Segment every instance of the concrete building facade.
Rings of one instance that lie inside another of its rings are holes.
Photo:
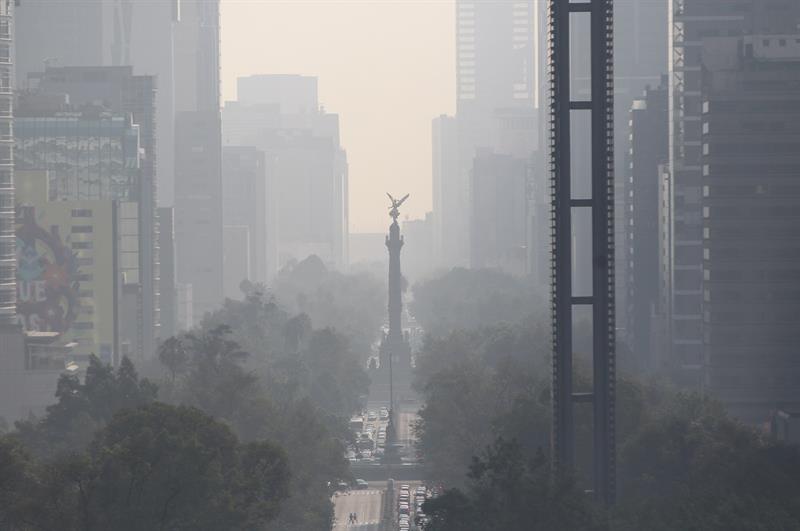
[[[800,312],[800,89],[800,30],[791,33],[708,39],[703,48],[703,85],[701,111],[701,184],[703,295],[702,300],[703,388],[725,403],[731,413],[750,423],[765,423],[775,411],[800,408],[800,362],[798,316]]]
[[[619,309],[626,313],[628,343],[634,355],[638,370],[651,371],[660,368],[661,362],[651,348],[653,333],[652,323],[658,310],[659,288],[659,189],[660,175],[668,160],[668,91],[665,80],[659,87],[647,87],[641,99],[633,101],[630,111],[630,149],[627,159],[629,163],[625,178],[625,195],[623,226],[625,236],[620,242],[623,249],[627,276],[622,284],[627,291],[626,304]]]
[[[751,34],[790,34],[796,32],[800,16],[800,3],[781,0],[759,0],[752,2],[732,2],[721,0],[671,0],[669,15],[669,110],[670,144],[669,163],[672,215],[669,237],[672,249],[668,265],[670,290],[666,328],[671,338],[665,355],[677,367],[682,369],[685,384],[695,387],[702,386],[703,352],[703,230],[701,202],[702,160],[702,58],[705,39],[723,36],[739,36]]]

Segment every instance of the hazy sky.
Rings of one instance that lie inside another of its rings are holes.
[[[294,74],[313,75],[319,78],[320,103],[329,111],[340,114],[342,142],[348,153],[350,169],[350,232],[384,232],[388,223],[386,192],[413,195],[402,212],[413,218],[423,216],[431,207],[431,120],[442,113],[453,114],[455,105],[455,51],[454,0],[222,0],[222,61],[223,97],[227,100],[236,99],[236,77],[255,74]]]

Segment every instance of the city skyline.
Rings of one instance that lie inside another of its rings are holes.
[[[320,103],[326,110],[341,115],[342,145],[347,147],[350,170],[350,232],[385,232],[386,214],[380,207],[380,199],[386,191],[401,187],[408,190],[415,199],[406,211],[410,218],[423,218],[432,206],[431,173],[431,119],[441,114],[453,114],[456,105],[455,54],[455,0],[436,2],[394,2],[390,1],[358,2],[248,2],[222,0],[222,101],[236,100],[236,78],[258,74],[298,74],[318,77]],[[364,23],[352,24],[355,19]]]

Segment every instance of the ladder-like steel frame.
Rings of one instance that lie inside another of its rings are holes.
[[[613,0],[549,0],[550,138],[552,278],[551,285],[553,328],[553,371],[552,394],[553,420],[553,463],[557,473],[572,473],[575,463],[574,404],[582,402],[591,403],[593,410],[593,492],[596,500],[611,505],[615,498],[615,346],[614,283],[613,88]],[[590,393],[576,393],[573,389],[573,308],[577,306],[591,306],[593,330],[593,387]],[[571,100],[570,42],[571,14],[590,17],[591,95],[589,100]],[[571,185],[571,113],[588,113],[591,117],[591,198],[574,198]],[[572,282],[574,259],[572,251],[573,233],[572,213],[574,209],[589,209],[591,216],[592,293],[588,296],[574,296]]]

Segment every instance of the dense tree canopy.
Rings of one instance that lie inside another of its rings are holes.
[[[61,375],[55,394],[58,401],[47,408],[46,413],[42,418],[33,418],[15,423],[17,432],[13,435],[24,443],[26,447],[38,456],[51,456],[61,452],[82,450],[86,447],[96,431],[106,425],[117,411],[127,408],[132,408],[155,401],[158,391],[157,386],[149,380],[140,378],[133,364],[127,357],[123,358],[118,368],[114,369],[92,356],[82,383],[77,375]]]
[[[428,339],[421,354],[416,383],[426,401],[420,412],[418,449],[428,464],[432,479],[451,488],[427,509],[435,516],[429,530],[585,529],[681,531],[770,530],[800,529],[800,446],[784,446],[726,416],[723,408],[711,399],[680,393],[661,384],[620,377],[616,385],[617,413],[619,504],[601,518],[592,515],[602,510],[576,494],[572,485],[550,486],[534,464],[547,455],[550,431],[549,372],[546,363],[546,334],[524,327],[505,326],[453,333],[444,338]],[[575,484],[589,484],[591,465],[591,410],[578,406],[575,412],[577,438]],[[586,369],[579,361],[575,381],[576,390],[590,390]],[[527,492],[529,504],[515,502],[515,491]],[[539,506],[538,499],[548,500],[547,506]]]
[[[426,503],[423,508],[431,520],[425,531],[580,531],[599,530],[603,527],[596,523],[594,509],[585,494],[577,488],[571,480],[552,482],[549,462],[541,451],[529,456],[518,444],[501,439],[496,440],[481,456],[475,458],[470,466],[467,490],[452,489]]]
[[[208,329],[203,328],[164,344],[159,357],[167,368],[167,380],[163,386],[162,397],[171,402],[196,407],[228,423],[243,441],[270,440],[285,449],[292,474],[287,490],[288,495],[270,529],[285,531],[329,528],[332,516],[329,486],[350,475],[344,456],[345,422],[339,415],[348,416],[358,398],[359,387],[368,382],[349,380],[364,372],[354,361],[350,364],[345,340],[330,330],[313,331],[304,318],[282,321],[286,335],[294,337],[285,344],[295,346],[296,352],[287,352],[284,344],[268,358],[262,350],[262,362],[254,364],[234,337],[252,342],[266,331],[255,325],[250,329],[242,324],[250,311],[268,314],[270,303],[259,297],[252,296],[241,302],[230,301],[224,311],[230,312],[230,319],[239,329],[221,325]],[[274,326],[274,321],[265,321],[263,327]],[[214,319],[225,319],[220,313]]]
[[[278,302],[291,314],[307,314],[316,328],[330,328],[349,338],[352,347],[361,360],[365,360],[369,355],[371,345],[377,338],[386,313],[387,290],[383,281],[367,273],[344,273],[328,270],[318,256],[312,255],[304,260],[281,271],[274,283],[273,292]]]
[[[243,530],[261,529],[277,514],[280,501],[286,497],[289,474],[286,458],[280,449],[269,443],[240,444],[228,427],[195,409],[153,403],[133,409],[120,410],[94,437],[86,451],[69,453],[47,460],[35,460],[13,437],[0,441],[0,521],[9,531],[25,531],[37,529],[64,531],[102,529],[141,531],[158,529],[181,530]]]

